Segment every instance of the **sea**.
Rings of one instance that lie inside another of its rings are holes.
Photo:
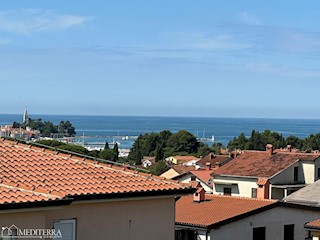
[[[74,140],[77,144],[90,144],[93,146],[104,145],[105,141],[111,145],[117,142],[120,149],[130,149],[136,138],[141,134],[155,132],[159,132],[163,130],[169,130],[174,133],[180,130],[186,130],[192,133],[202,141],[210,145],[216,142],[220,142],[226,147],[228,142],[243,132],[247,137],[251,135],[252,130],[262,131],[267,129],[281,133],[285,137],[292,135],[296,136],[300,138],[304,138],[311,134],[320,133],[320,119],[283,119],[261,118],[235,118],[213,117],[177,117],[133,116],[114,116],[60,115],[41,115],[31,114],[28,116],[35,120],[39,118],[43,121],[50,121],[57,125],[61,121],[70,121],[76,129],[77,134]],[[15,121],[22,122],[22,114],[0,114],[0,126],[12,124]]]

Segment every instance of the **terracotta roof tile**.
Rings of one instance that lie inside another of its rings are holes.
[[[176,223],[181,224],[195,226],[209,227],[211,225],[218,224],[226,220],[231,219],[238,216],[258,209],[264,207],[271,205],[278,202],[274,200],[258,199],[239,197],[234,197],[230,196],[206,194],[205,196],[206,200],[202,202],[198,203],[193,201],[193,197],[192,195],[181,197],[176,203]]]
[[[199,179],[205,183],[210,186],[213,186],[213,180],[212,173],[215,171],[211,170],[197,170],[195,171],[190,171],[190,173],[191,173],[197,177]],[[208,180],[212,179],[211,180],[211,181]]]
[[[180,175],[190,171],[195,170],[195,166],[185,166],[181,164],[177,164],[179,165],[170,165],[170,167],[176,171],[176,172],[180,174]]]
[[[222,175],[243,176],[264,177],[269,178],[288,167],[294,163],[300,160],[307,161],[313,161],[320,157],[320,155],[318,154],[299,153],[285,152],[274,153],[271,155],[265,151],[246,151],[224,165],[215,171],[215,175]]]
[[[313,228],[318,229],[320,230],[320,219],[317,219],[317,220],[310,222],[306,224],[305,223],[305,227],[309,228]]]
[[[173,158],[177,159],[178,162],[185,162],[193,160],[198,160],[200,159],[194,156],[173,156]]]
[[[219,165],[223,164],[223,163],[231,158],[227,155],[216,155],[212,153],[210,153],[200,159],[197,163],[197,165],[205,166],[207,162],[210,162],[212,166],[216,165],[218,163]]]
[[[190,186],[168,180],[164,180],[157,177],[128,170],[123,167],[112,166],[107,164],[99,163],[89,160],[71,156],[70,154],[62,154],[40,148],[22,144],[17,144],[11,141],[3,140],[0,143],[0,169],[2,170],[0,174],[1,179],[0,188],[0,203],[35,201],[43,201],[76,195],[101,194],[126,193],[131,191],[140,192],[156,191],[185,190],[190,189]],[[18,155],[21,161],[16,161]],[[61,192],[63,195],[56,195]]]

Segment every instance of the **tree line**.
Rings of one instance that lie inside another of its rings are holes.
[[[119,159],[119,150],[118,145],[116,142],[113,147],[114,148],[109,148],[109,144],[106,142],[104,149],[98,150],[89,150],[82,146],[71,144],[66,143],[55,140],[37,140],[36,143],[44,145],[63,150],[65,150],[93,157],[111,161],[118,162],[122,160],[123,159]]]
[[[24,123],[13,122],[13,128],[20,128],[25,129],[28,127],[34,130],[38,130],[39,131],[41,136],[46,137],[51,137],[56,134],[56,135],[64,137],[72,137],[76,135],[75,127],[73,127],[71,122],[67,120],[68,121],[60,121],[59,125],[55,125],[50,121],[42,121],[42,119],[32,119],[30,118]]]
[[[238,137],[234,137],[228,144],[228,149],[231,150],[237,149],[248,150],[265,150],[265,146],[268,144],[272,144],[276,148],[283,148],[287,146],[287,145],[291,145],[292,148],[296,148],[302,151],[309,152],[320,149],[320,133],[315,134],[311,134],[305,138],[300,138],[291,135],[287,137],[285,137],[280,133],[268,130],[265,130],[261,132],[253,130],[250,136],[246,137],[244,133],[241,133]]]
[[[199,141],[194,135],[189,132],[185,130],[181,130],[176,133],[172,133],[172,132],[168,130],[164,130],[158,133],[154,132],[150,133],[146,133],[139,136],[133,144],[128,157],[129,160],[137,165],[141,165],[141,159],[145,156],[154,156],[157,162],[165,158],[174,155],[193,155],[200,156],[210,152],[211,150],[209,146]]]

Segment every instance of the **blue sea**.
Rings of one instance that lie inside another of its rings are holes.
[[[69,120],[76,129],[78,138],[77,141],[96,142],[118,142],[120,148],[130,148],[136,137],[143,133],[158,132],[164,130],[168,130],[175,132],[184,129],[189,131],[196,136],[203,139],[204,143],[213,144],[210,140],[213,136],[215,142],[220,142],[225,146],[236,136],[243,132],[246,136],[250,136],[252,130],[262,131],[266,129],[279,132],[285,136],[294,135],[298,137],[303,138],[311,134],[320,132],[320,119],[285,119],[241,118],[223,118],[193,117],[154,117],[132,116],[86,116],[64,115],[34,115],[30,114],[31,119],[40,118],[44,121],[51,121],[57,125],[62,120],[64,121]],[[22,122],[22,115],[12,114],[0,114],[0,125],[12,124],[13,121]]]

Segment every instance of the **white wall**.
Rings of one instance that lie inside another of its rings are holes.
[[[235,240],[233,239],[242,240],[251,240],[252,236],[253,228],[258,227],[266,227],[266,240],[283,240],[284,230],[283,231],[284,225],[290,224],[294,224],[295,234],[295,239],[304,239],[307,237],[307,233],[304,228],[304,223],[320,218],[320,211],[303,210],[295,208],[276,207],[276,208],[251,216],[246,218],[223,226],[219,229],[213,230],[210,231],[211,240]]]
[[[299,168],[298,176],[298,180],[302,182],[303,178],[303,173],[301,163],[297,162],[286,169],[271,179],[271,184],[281,185],[282,184],[294,184],[294,167],[298,166]]]
[[[315,166],[314,162],[303,162],[301,163],[302,167],[304,176],[304,179],[306,184],[310,184],[314,183],[315,179]]]
[[[232,196],[236,196],[251,197],[252,193],[252,188],[258,188],[257,183],[257,179],[251,178],[246,178],[228,177],[218,176],[214,178],[214,182],[213,193],[216,194],[223,194],[223,188],[227,187],[232,189]],[[217,182],[222,182],[226,184],[220,184]]]
[[[180,182],[185,183],[189,183],[191,180],[191,176],[195,176],[190,173],[188,174],[187,174],[183,176],[178,179],[176,179]],[[207,192],[205,193],[211,193],[213,192],[211,187],[207,186],[203,181],[198,178],[195,178],[195,180],[199,182],[204,190]]]

